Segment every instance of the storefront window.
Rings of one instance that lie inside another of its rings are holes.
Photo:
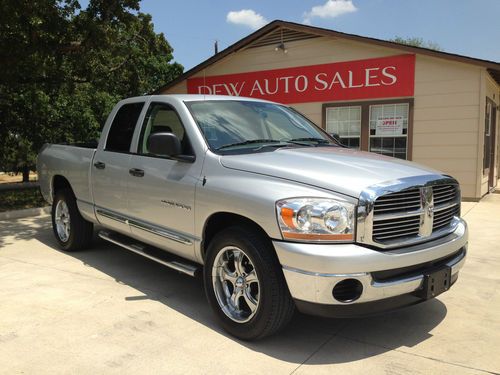
[[[339,135],[343,144],[349,147],[361,150],[368,151],[402,159],[411,160],[413,98],[402,99],[330,103],[323,104],[324,112],[323,124],[327,132]]]
[[[407,159],[408,129],[408,121],[409,107],[408,103],[403,103],[399,104],[370,105],[369,117],[369,151],[385,155],[402,159]]]
[[[361,123],[361,106],[346,106],[341,107],[327,108],[326,113],[326,129],[328,133],[338,135],[342,143],[349,148],[360,149]]]

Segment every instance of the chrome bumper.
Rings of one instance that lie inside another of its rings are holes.
[[[405,248],[388,251],[377,251],[354,244],[323,245],[313,244],[301,244],[275,241],[274,245],[284,273],[291,295],[295,299],[318,304],[344,305],[370,302],[411,293],[420,289],[424,279],[424,275],[420,274],[397,278],[392,278],[388,281],[381,282],[374,279],[371,274],[378,271],[395,270],[428,262],[447,257],[467,247],[468,235],[466,224],[462,219],[454,232],[444,237],[431,242]],[[339,302],[332,296],[332,290],[338,282],[346,279],[357,279],[363,286],[363,291],[360,297],[352,302]],[[465,263],[465,251],[448,260],[445,264],[451,267],[452,281],[456,280],[459,271]]]

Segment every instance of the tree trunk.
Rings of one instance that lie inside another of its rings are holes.
[[[29,174],[30,170],[28,166],[24,166],[22,170],[22,175],[23,177],[22,182],[29,182]]]

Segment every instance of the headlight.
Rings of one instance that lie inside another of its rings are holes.
[[[305,241],[353,241],[355,224],[354,219],[354,214],[355,206],[350,203],[333,199],[317,198],[291,198],[276,202],[278,221],[282,234],[285,239],[289,239]]]

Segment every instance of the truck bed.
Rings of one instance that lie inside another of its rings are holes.
[[[48,144],[44,145],[38,156],[37,163],[37,170],[39,175],[40,187],[43,196],[48,202],[52,202],[51,187],[55,176],[64,176],[69,182],[73,188],[75,194],[78,199],[89,203],[93,202],[89,180],[90,182],[91,165],[96,149],[96,143],[82,143],[74,145],[54,144]]]

